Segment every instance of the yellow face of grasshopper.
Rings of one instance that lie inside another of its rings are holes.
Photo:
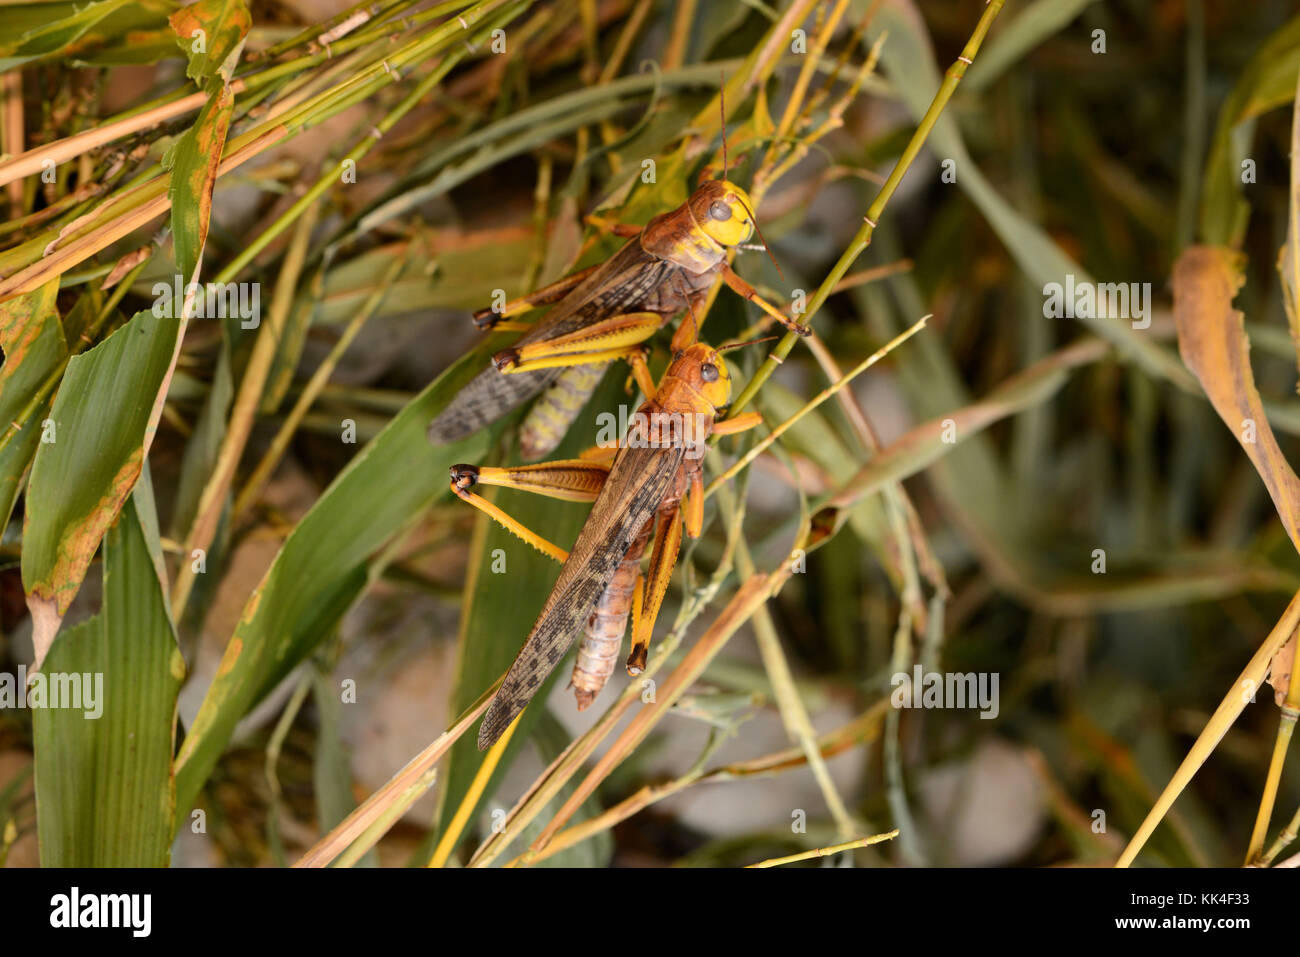
[[[695,222],[706,235],[723,246],[735,246],[745,242],[752,236],[754,230],[752,214],[753,204],[747,193],[737,185],[725,180],[710,180],[702,184],[691,197],[688,204]]]
[[[731,398],[731,379],[729,369],[719,353],[706,343],[696,343],[686,348],[674,358],[668,371],[668,377],[685,383],[712,407],[708,412],[713,412],[727,406]]]

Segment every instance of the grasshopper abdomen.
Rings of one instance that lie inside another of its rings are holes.
[[[578,710],[584,710],[600,692],[613,674],[621,649],[637,583],[640,566],[654,523],[653,519],[646,521],[627,551],[585,623],[584,634],[580,642],[571,679]]]
[[[557,447],[574,420],[594,392],[610,363],[604,362],[577,366],[563,371],[547,388],[532,406],[522,424],[519,433],[520,456],[526,461],[535,461],[547,455]]]

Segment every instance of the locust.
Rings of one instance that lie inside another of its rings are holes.
[[[625,666],[629,676],[644,671],[653,629],[685,534],[695,538],[702,532],[704,494],[702,460],[710,436],[741,432],[762,422],[758,412],[721,420],[731,396],[731,375],[718,349],[696,341],[675,354],[657,386],[639,352],[629,357],[635,379],[647,398],[632,418],[622,443],[614,449],[598,447],[576,459],[502,468],[457,464],[450,468],[452,492],[534,547],[563,563],[559,576],[533,627],[488,708],[477,736],[480,751],[490,747],[520,714],[580,632],[582,636],[571,678],[579,711],[587,707],[612,675],[628,622],[632,618],[632,647]],[[572,549],[566,552],[470,489],[480,484],[516,488],[558,499],[594,503]],[[646,574],[640,575],[640,563],[653,533],[654,544]]]
[[[641,350],[642,344],[681,312],[687,316],[674,335],[671,346],[675,354],[699,338],[700,312],[717,279],[786,327],[804,336],[809,328],[786,317],[730,268],[727,249],[745,244],[758,229],[749,195],[726,177],[725,139],[723,177],[710,180],[711,169],[705,168],[691,197],[678,208],[654,217],[643,227],[615,225],[614,233],[631,237],[608,261],[579,271],[504,306],[473,313],[479,328],[518,329],[512,318],[544,305],[554,307],[511,347],[495,353],[489,366],[472,379],[432,421],[427,432],[433,444],[444,444],[466,437],[543,392],[520,427],[519,450],[525,461],[536,461],[554,450],[611,362]]]

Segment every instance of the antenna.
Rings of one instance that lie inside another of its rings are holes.
[[[721,71],[719,96],[721,117],[721,128],[722,146],[724,166],[722,179],[727,180],[728,162],[726,136],[725,105],[725,71]],[[762,234],[753,211],[742,201],[741,204],[745,209],[756,232],[764,248],[782,280],[784,281],[784,273]]]
[[[724,163],[722,180],[727,180],[728,164],[726,133],[725,106],[725,71],[720,71],[720,91],[719,95],[721,120],[721,132],[723,159]]]
[[[774,341],[781,337],[772,335],[726,345],[719,347],[715,350],[720,353],[724,352],[737,350],[745,347],[762,343],[768,341]]]
[[[784,275],[780,266],[761,232],[754,212],[741,200],[737,198],[748,214],[751,222],[759,239],[782,280],[784,280]]]

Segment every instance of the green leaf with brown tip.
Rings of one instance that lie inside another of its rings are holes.
[[[187,75],[202,84],[208,79],[219,74],[226,83],[230,82],[251,25],[251,17],[246,0],[201,0],[189,6],[184,7],[172,14],[169,20],[176,34],[177,42],[188,58]]]
[[[85,575],[95,551],[136,482],[158,416],[175,355],[178,323],[144,310],[98,346],[70,360],[34,460],[27,496],[22,555],[22,577],[33,618],[37,665],[41,661]]]
[[[210,223],[213,190],[233,111],[234,95],[228,85],[212,93],[195,123],[171,148],[164,159],[164,166],[171,168],[169,191],[171,206],[171,223],[174,240],[174,260],[183,283],[196,282]]]

